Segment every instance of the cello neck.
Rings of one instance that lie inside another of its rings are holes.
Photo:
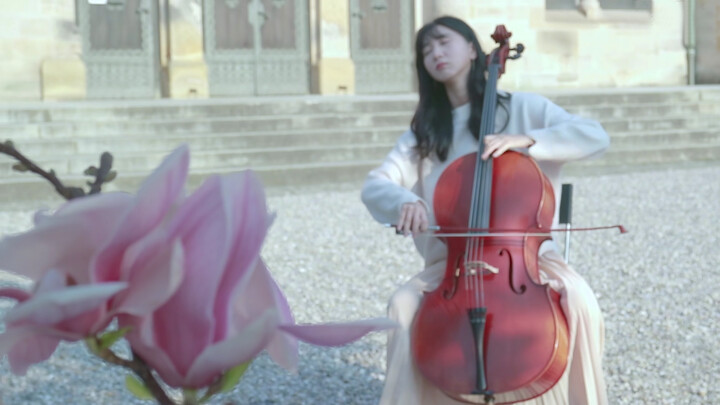
[[[485,228],[489,228],[490,207],[492,184],[492,158],[483,161],[481,157],[484,151],[484,136],[494,134],[497,97],[497,83],[500,66],[496,63],[491,63],[488,68],[488,76],[483,96],[482,114],[479,137],[478,138],[479,144],[475,169],[475,178],[473,189],[471,207],[468,226]]]

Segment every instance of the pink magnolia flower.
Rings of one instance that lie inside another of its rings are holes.
[[[189,152],[185,145],[174,151],[142,185],[136,196],[110,193],[69,202],[54,215],[37,217],[35,230],[0,241],[0,268],[18,272],[39,281],[33,294],[14,289],[0,290],[0,295],[17,299],[20,303],[7,314],[7,331],[0,336],[0,354],[8,353],[13,371],[22,373],[29,365],[49,358],[59,340],[75,340],[102,331],[116,315],[122,325],[132,328],[126,336],[133,349],[172,387],[200,388],[208,385],[230,368],[250,360],[265,348],[280,365],[293,369],[297,363],[297,339],[320,345],[341,345],[357,339],[371,331],[394,326],[387,318],[332,325],[295,325],[285,298],[260,258],[260,252],[271,218],[268,214],[263,189],[251,171],[210,178],[187,199],[181,193],[188,172]],[[44,345],[39,355],[29,353],[33,340]]]
[[[171,261],[161,261],[169,252],[160,251],[138,256],[136,246],[138,241],[150,238],[181,195],[188,169],[189,155],[187,148],[179,148],[156,169],[144,182],[136,196],[118,192],[95,195],[69,201],[51,215],[36,214],[34,228],[25,233],[0,239],[0,268],[26,276],[37,282],[33,294],[14,288],[0,289],[0,296],[17,299],[20,303],[9,311],[5,319],[6,331],[0,335],[0,356],[7,353],[14,374],[24,374],[30,365],[46,360],[54,351],[60,340],[76,341],[104,330],[117,313],[146,313],[161,305],[178,286],[182,269]],[[130,222],[134,228],[127,229]]]
[[[320,345],[340,345],[357,339],[371,331],[391,327],[391,322],[382,319],[332,325],[295,325],[285,298],[260,258],[261,247],[272,219],[268,214],[262,185],[251,171],[241,173],[211,177],[192,195],[181,203],[163,228],[162,242],[152,247],[169,250],[173,245],[182,250],[183,277],[179,287],[169,300],[151,314],[120,317],[120,326],[132,326],[131,332],[126,336],[134,350],[172,387],[199,388],[209,385],[226,370],[250,360],[266,348],[277,362],[291,369],[297,364],[297,339]]]

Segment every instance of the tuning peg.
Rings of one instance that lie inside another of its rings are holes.
[[[515,51],[515,54],[511,56],[508,56],[509,59],[516,59],[520,58],[522,53],[525,49],[524,45],[520,43],[518,43],[515,48],[511,48],[511,51]]]

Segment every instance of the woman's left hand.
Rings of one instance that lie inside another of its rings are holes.
[[[516,148],[523,148],[531,146],[535,143],[534,139],[526,135],[487,135],[484,137],[485,145],[485,149],[482,156],[481,156],[483,160],[487,160],[492,155],[493,159],[500,156],[509,149]]]

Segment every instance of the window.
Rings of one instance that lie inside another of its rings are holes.
[[[593,2],[598,1],[600,8],[604,10],[634,10],[652,12],[652,0],[590,0]],[[574,10],[578,8],[577,4],[578,0],[546,0],[546,9],[551,10]]]

